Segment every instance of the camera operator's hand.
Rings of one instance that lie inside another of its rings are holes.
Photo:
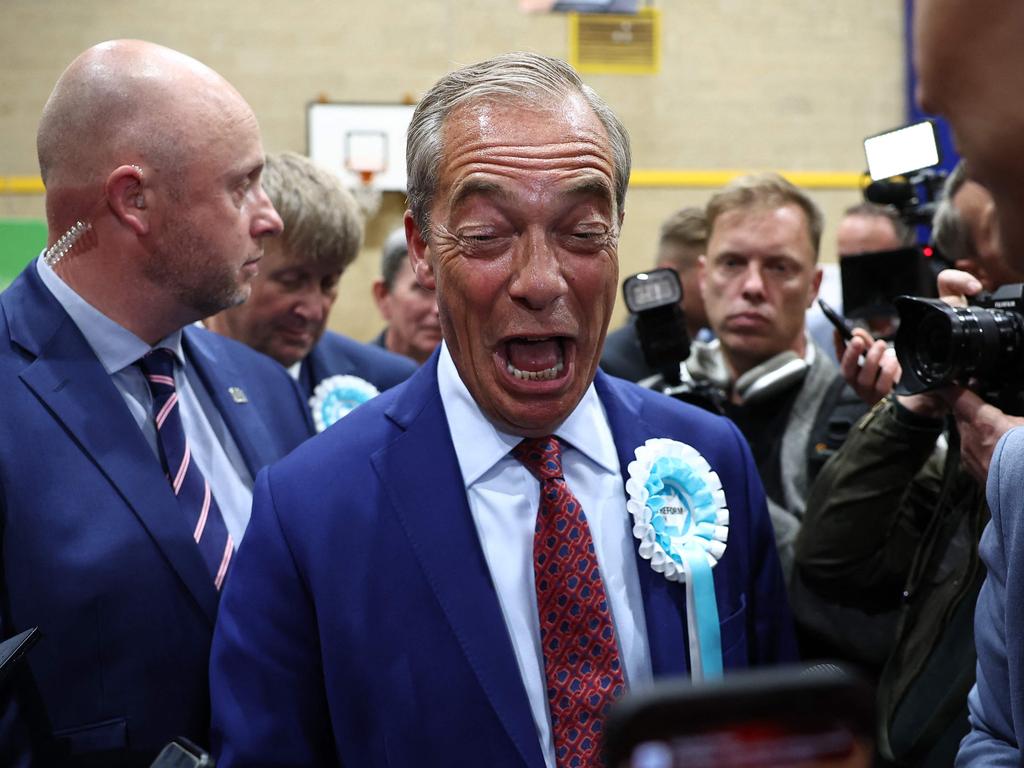
[[[870,406],[888,396],[899,379],[901,372],[901,367],[895,355],[884,340],[875,340],[869,332],[861,327],[852,330],[853,338],[843,347],[839,333],[835,334],[837,354],[840,358],[840,371],[843,377],[858,396]]]
[[[854,338],[843,347],[842,340],[837,333],[835,337],[837,352],[840,357],[840,371],[842,376],[859,397],[870,406],[887,397],[900,380],[901,366],[892,348],[883,340],[875,340],[869,332],[862,328],[853,328]],[[899,400],[902,406],[918,415],[930,418],[944,418],[948,408],[944,400],[935,393],[924,393],[913,395],[900,395]]]
[[[986,481],[989,464],[996,444],[1005,432],[1016,426],[1024,426],[1024,418],[1009,416],[995,406],[986,402],[977,394],[965,388],[959,387],[948,387],[940,393],[948,403],[954,415],[960,435],[961,445],[960,449],[962,463],[967,470],[983,487]]]
[[[983,287],[976,277],[967,272],[953,269],[941,270],[937,278],[937,282],[939,297],[948,304],[955,306],[967,306],[967,297],[972,296],[980,292]]]

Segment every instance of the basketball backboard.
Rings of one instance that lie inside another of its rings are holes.
[[[339,174],[347,187],[353,189],[365,184],[368,175],[372,176],[372,186],[379,191],[405,191],[407,180],[405,156],[407,130],[414,109],[414,105],[357,103],[311,103],[307,111],[308,153],[310,158],[319,165]]]

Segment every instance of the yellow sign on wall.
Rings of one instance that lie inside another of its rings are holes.
[[[603,74],[655,74],[660,71],[661,59],[661,18],[659,8],[646,8],[638,11],[635,15],[617,14],[589,14],[569,13],[569,50],[570,62],[579,72]]]

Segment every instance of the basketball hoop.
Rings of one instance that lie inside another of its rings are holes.
[[[360,181],[349,190],[367,218],[374,216],[380,209],[382,198],[382,191],[374,185],[375,172],[370,170],[361,170],[356,173]]]
[[[356,130],[345,133],[345,168],[357,177],[357,181],[350,190],[367,218],[374,216],[380,209],[382,193],[374,181],[376,175],[387,169],[387,136],[384,132],[369,130]]]

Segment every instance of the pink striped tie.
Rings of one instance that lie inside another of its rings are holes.
[[[192,534],[209,569],[216,589],[220,590],[225,580],[234,549],[232,540],[210,487],[192,456],[189,442],[183,427],[174,377],[174,353],[165,348],[158,348],[138,361],[153,395],[153,409],[162,466]]]

